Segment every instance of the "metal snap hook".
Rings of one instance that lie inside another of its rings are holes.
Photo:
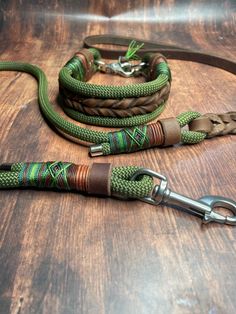
[[[228,198],[227,198],[220,196],[216,196],[206,195],[199,199],[199,201],[207,205],[212,209],[210,214],[208,215],[209,214],[204,215],[203,222],[206,223],[213,221],[220,223],[222,223],[232,225],[236,225],[236,202]],[[231,216],[225,216],[221,214],[214,210],[218,208],[219,207],[224,208],[229,210],[234,214]]]
[[[160,184],[154,186],[153,190],[151,195],[140,199],[140,200],[153,205],[157,205],[161,203],[168,203],[185,209],[188,213],[192,214],[196,214],[202,218],[204,223],[213,222],[217,222],[223,224],[236,225],[236,202],[230,199],[224,197],[218,196],[204,196],[198,200],[194,200],[190,198],[174,192],[168,188],[168,182],[166,177],[158,173],[146,168],[142,168],[135,172],[131,179],[131,180],[135,180],[138,176],[143,175],[148,175],[153,178],[157,178],[160,180]],[[218,207],[222,207],[231,211],[234,214],[231,216],[224,216],[213,209]]]
[[[95,61],[95,63],[98,67],[98,70],[105,73],[112,74],[117,74],[124,77],[131,77],[141,75],[143,75],[142,70],[146,65],[146,63],[142,62],[138,64],[133,64],[127,61],[124,61],[121,56],[118,61],[113,63],[107,64],[102,61],[98,60],[99,61]]]

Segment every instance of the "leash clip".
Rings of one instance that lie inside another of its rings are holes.
[[[104,62],[99,60],[95,62],[98,67],[98,70],[105,73],[110,74],[117,74],[124,77],[131,77],[141,75],[143,75],[142,70],[146,64],[145,62],[141,62],[138,64],[132,64],[131,62],[127,61],[125,57],[120,56],[118,60],[118,62],[107,64]]]
[[[141,175],[147,175],[156,178],[160,179],[160,184],[154,186],[151,196],[142,198],[140,200],[153,205],[158,205],[161,203],[169,203],[178,207],[185,209],[186,212],[201,217],[203,221],[203,223],[216,222],[223,224],[236,225],[236,202],[230,199],[224,197],[207,195],[197,200],[192,199],[171,191],[168,187],[168,182],[166,177],[160,174],[149,169],[143,168],[134,173],[134,174],[130,180],[134,180]],[[230,210],[234,214],[231,216],[225,216],[214,210],[218,207]]]

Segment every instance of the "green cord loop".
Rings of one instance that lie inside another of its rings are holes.
[[[206,138],[207,134],[203,132],[199,132],[184,130],[182,130],[181,133],[181,142],[185,144],[194,144],[198,143],[202,141]],[[195,119],[200,117],[201,115],[200,113],[191,111],[186,112],[182,113],[181,114],[176,117],[178,118],[176,118],[181,128],[187,125],[192,121]]]

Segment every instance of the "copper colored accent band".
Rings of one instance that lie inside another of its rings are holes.
[[[189,129],[190,131],[203,132],[208,133],[212,131],[213,129],[213,124],[208,117],[204,116],[202,116],[200,117],[195,119],[189,123]]]
[[[181,129],[179,124],[176,118],[169,118],[165,119],[162,119],[158,121],[161,123],[164,135],[164,142],[163,146],[167,146],[176,144],[180,142],[181,140]]]
[[[88,193],[91,194],[101,195],[106,196],[110,196],[111,194],[110,182],[111,176],[112,165],[109,163],[93,163],[89,171],[88,180]]]
[[[157,121],[158,122],[150,124],[146,127],[148,127],[147,131],[150,143],[150,147],[154,147],[163,145],[164,141],[164,135],[161,124]]]
[[[76,165],[76,172],[75,176],[76,186],[76,190],[87,192],[88,188],[88,180],[89,166],[85,165]]]

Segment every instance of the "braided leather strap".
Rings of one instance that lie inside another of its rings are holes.
[[[219,114],[207,113],[196,119],[192,121],[189,125],[189,127],[190,131],[199,132],[203,132],[207,134],[206,137],[209,138],[221,135],[234,134],[236,134],[236,112],[227,112],[229,113]]]
[[[137,115],[141,115],[153,112],[155,110],[163,103],[168,99],[170,91],[170,84],[168,81],[166,85],[161,89],[155,93],[149,96],[143,97],[138,97],[119,99],[106,99],[88,98],[84,98],[67,90],[62,87],[60,89],[60,93],[64,100],[65,105],[71,108],[87,115],[95,116],[114,117],[124,118],[125,117],[131,117]]]

